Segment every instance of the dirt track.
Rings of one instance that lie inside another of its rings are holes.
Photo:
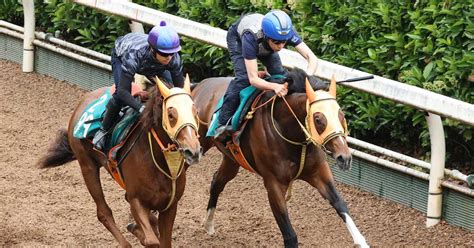
[[[77,161],[62,167],[41,171],[32,166],[45,151],[58,129],[66,126],[70,114],[85,91],[52,78],[32,73],[28,74],[22,73],[20,65],[0,59],[0,246],[89,246],[108,247],[117,245],[112,236],[97,219],[95,205],[84,184]],[[282,247],[283,242],[266,199],[266,193],[259,177],[242,170],[234,181],[230,182],[220,198],[215,216],[217,233],[213,236],[207,235],[201,225],[206,212],[210,180],[221,159],[216,150],[211,150],[198,165],[191,167],[188,171],[187,187],[179,206],[173,234],[174,247]],[[391,247],[396,246],[455,246],[474,247],[474,233],[444,223],[426,230],[424,213],[381,199],[352,187],[337,184],[338,189],[348,204],[354,221],[371,246]],[[345,247],[352,246],[351,238],[344,224],[332,208],[313,188],[302,182],[296,182],[293,197],[289,204],[290,218],[297,233],[301,247]],[[128,203],[123,199],[124,193],[103,170],[102,177],[106,198],[114,213],[115,219],[134,247],[140,246],[137,239],[126,231],[125,226],[131,219]]]

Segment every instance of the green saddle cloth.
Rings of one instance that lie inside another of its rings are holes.
[[[107,103],[111,99],[110,88],[108,88],[101,96],[86,107],[79,120],[75,125],[73,133],[73,136],[80,139],[93,138],[96,132],[100,129],[102,117],[105,111]],[[114,146],[121,142],[126,136],[131,128],[138,118],[138,112],[129,107],[124,107],[121,111],[120,117],[118,122],[114,128],[111,136],[105,147],[109,148]]]

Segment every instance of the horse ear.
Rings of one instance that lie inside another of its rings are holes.
[[[190,83],[189,74],[186,74],[186,75],[183,88],[187,93],[191,94],[190,85]]]
[[[305,84],[306,93],[309,103],[311,103],[315,101],[316,99],[316,94],[312,88],[309,82],[307,77],[306,76],[305,82],[306,86]]]
[[[156,83],[159,90],[161,94],[164,98],[166,98],[170,95],[170,91],[168,87],[157,77],[156,78]]]
[[[336,98],[336,81],[334,76],[333,74],[331,81],[329,89],[329,93],[335,98]]]

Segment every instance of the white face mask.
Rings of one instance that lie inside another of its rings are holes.
[[[306,81],[306,93],[308,98],[307,105],[307,124],[313,143],[319,146],[324,146],[331,138],[338,136],[347,136],[347,132],[348,134],[346,119],[340,120],[339,116],[340,108],[336,100],[336,82],[334,78],[332,78],[329,92],[322,90],[314,91],[311,87],[308,81]],[[326,125],[322,133],[318,132],[315,122],[315,114],[324,117]]]
[[[176,88],[168,89],[157,77],[157,85],[163,98],[162,124],[164,129],[173,142],[177,143],[177,137],[180,131],[185,127],[189,126],[193,128],[197,134],[198,130],[197,112],[190,94],[190,86],[189,77],[186,76],[183,89],[175,87]]]

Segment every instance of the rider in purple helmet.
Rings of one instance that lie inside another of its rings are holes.
[[[155,81],[155,75],[176,87],[183,87],[184,83],[184,79],[182,70],[183,66],[180,57],[178,53],[181,49],[179,36],[175,30],[163,21],[157,26],[150,31],[148,35],[140,33],[130,33],[117,39],[111,55],[112,71],[116,90],[111,99],[107,105],[102,122],[102,126],[93,138],[94,147],[99,150],[103,149],[105,142],[104,138],[112,128],[122,106],[128,106],[141,113],[145,107],[131,96],[131,84],[136,73],[146,76],[151,82]]]
[[[277,95],[282,97],[287,94],[287,89],[283,84],[271,83],[259,77],[258,66],[257,60],[260,60],[265,67],[265,73],[272,75],[280,74],[285,76],[286,72],[282,65],[278,52],[288,45],[295,47],[298,52],[308,61],[308,66],[306,71],[310,76],[316,72],[317,62],[317,58],[307,45],[303,41],[294,29],[290,17],[284,12],[280,10],[273,10],[264,15],[256,13],[244,15],[231,26],[227,33],[227,41],[228,49],[234,68],[235,77],[230,83],[224,96],[224,101],[219,116],[218,122],[219,124],[214,137],[217,138],[227,131],[231,131],[232,127],[227,125],[239,104],[239,92],[243,89],[250,85],[262,90],[273,90]]]

